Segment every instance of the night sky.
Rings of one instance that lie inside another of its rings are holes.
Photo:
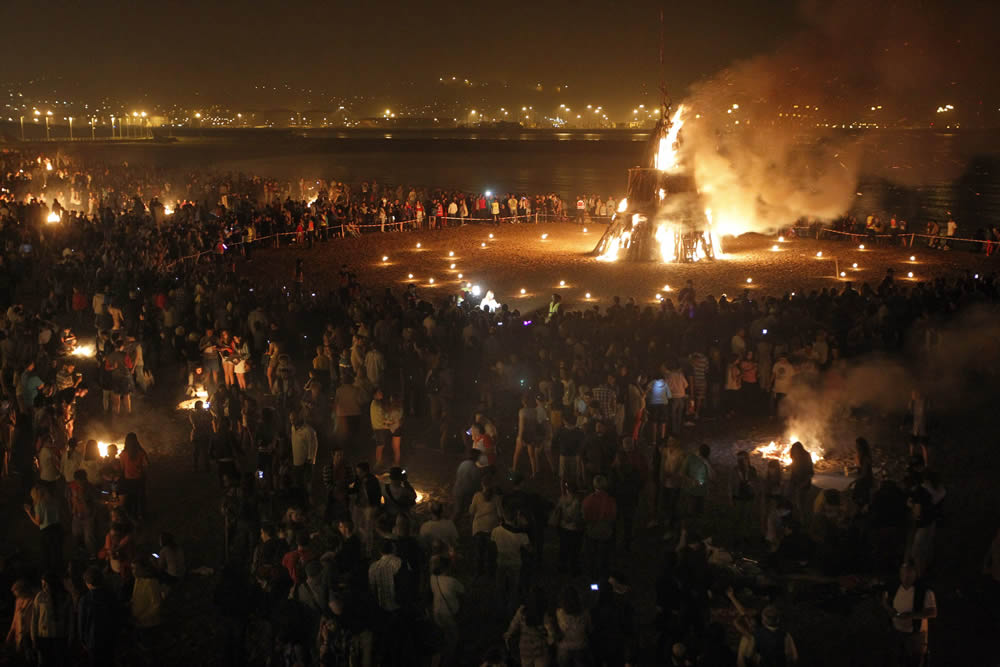
[[[746,0],[682,2],[583,0],[576,2],[460,2],[453,0],[358,2],[323,2],[307,0],[291,3],[173,1],[122,3],[111,0],[90,0],[86,2],[5,2],[1,17],[8,27],[0,44],[0,57],[8,66],[17,62],[14,80],[60,78],[83,94],[135,95],[139,89],[157,101],[190,102],[220,93],[236,102],[253,102],[253,86],[320,88],[338,95],[380,94],[406,83],[431,90],[439,77],[452,76],[508,84],[513,88],[568,85],[571,92],[585,89],[605,100],[622,93],[632,95],[658,82],[658,13],[663,6],[666,18],[665,73],[669,87],[680,90],[731,62],[769,49],[795,31],[800,16],[793,0]]]

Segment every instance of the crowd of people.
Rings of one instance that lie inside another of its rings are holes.
[[[761,569],[775,575],[806,569],[827,575],[899,573],[899,584],[886,590],[886,641],[902,664],[922,664],[935,603],[935,527],[944,510],[945,486],[931,465],[926,402],[915,386],[911,408],[911,456],[898,480],[875,475],[873,447],[861,437],[849,453],[857,479],[847,492],[816,487],[811,452],[795,442],[789,466],[751,454],[714,451],[697,437],[704,421],[775,415],[793,387],[836,385],[852,356],[917,354],[940,343],[936,333],[958,310],[1000,298],[1000,281],[993,275],[901,285],[889,273],[880,284],[761,298],[699,295],[693,282],[655,308],[616,298],[606,310],[565,311],[557,295],[542,316],[482,307],[477,295],[464,291],[435,302],[412,285],[402,292],[368,290],[345,265],[334,285],[308,285],[297,267],[291,290],[244,273],[232,244],[290,230],[319,240],[343,215],[376,215],[400,202],[438,210],[482,211],[480,195],[318,182],[297,187],[247,176],[191,175],[183,192],[146,167],[110,166],[101,171],[9,151],[2,155],[2,424],[5,486],[39,534],[35,558],[8,553],[0,571],[10,584],[8,645],[13,661],[105,665],[156,643],[170,598],[191,581],[180,536],[149,531],[148,510],[167,501],[145,494],[151,459],[134,432],[119,447],[75,438],[76,420],[119,420],[132,411],[163,409],[131,401],[132,396],[184,394],[191,468],[216,473],[222,529],[213,583],[220,641],[215,664],[358,665],[460,664],[585,665],[795,665],[799,648],[783,617],[788,601],[768,598],[754,583]],[[447,494],[418,488],[407,470],[418,444],[453,458],[458,465]],[[514,210],[565,212],[558,198],[511,198]],[[655,590],[655,610],[643,616],[638,591]],[[586,215],[615,204],[581,197]],[[656,573],[633,567],[639,556],[655,561]],[[990,552],[995,587],[1000,539]],[[56,203],[55,192],[68,192],[69,210]],[[93,336],[94,361],[79,355]],[[499,618],[507,630],[482,636]],[[170,213],[160,201],[184,202]],[[176,261],[208,250],[201,261]]]

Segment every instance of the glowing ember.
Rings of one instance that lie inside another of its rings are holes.
[[[860,250],[864,250],[865,248],[864,244],[862,244],[858,246]]]
[[[61,221],[60,215],[54,211],[48,214],[47,218],[47,222],[51,224],[52,223],[57,223]]]
[[[544,233],[541,235],[541,239],[543,240],[546,240],[548,237],[548,233]]]
[[[821,258],[823,255],[822,251],[820,251],[816,253],[816,257],[819,258]]]
[[[74,347],[71,353],[74,356],[89,358],[93,358],[96,354],[96,349],[95,345],[78,345]]]

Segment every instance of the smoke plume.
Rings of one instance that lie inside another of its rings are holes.
[[[802,377],[794,384],[781,405],[780,412],[786,423],[785,437],[800,440],[811,451],[829,453],[849,446],[859,433],[850,432],[856,426],[849,420],[853,410],[859,409],[896,419],[908,410],[911,392],[916,390],[927,400],[932,417],[938,418],[978,413],[987,415],[1000,388],[1000,349],[995,342],[1000,339],[1000,309],[994,306],[977,305],[964,310],[949,323],[943,326],[921,319],[910,329],[906,343],[907,353],[904,359],[869,356],[854,360],[842,367],[835,366],[814,382]]]
[[[826,221],[844,214],[855,200],[859,174],[895,177],[880,150],[864,160],[871,135],[831,128],[859,121],[897,125],[926,124],[927,110],[954,97],[957,105],[964,91],[978,96],[978,85],[991,86],[983,26],[996,25],[997,7],[987,3],[965,3],[959,6],[927,0],[884,2],[865,0],[812,0],[801,5],[802,31],[774,52],[732,65],[712,79],[694,86],[685,104],[689,110],[680,148],[712,210],[720,232],[769,231],[803,218]],[[915,182],[928,175],[918,171],[906,175]],[[941,165],[935,165],[935,177],[941,178]]]

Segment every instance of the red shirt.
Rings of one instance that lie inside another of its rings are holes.
[[[142,451],[135,457],[129,456],[128,451],[123,451],[118,457],[121,463],[125,479],[138,479],[144,476],[145,470],[149,463],[147,455]]]

